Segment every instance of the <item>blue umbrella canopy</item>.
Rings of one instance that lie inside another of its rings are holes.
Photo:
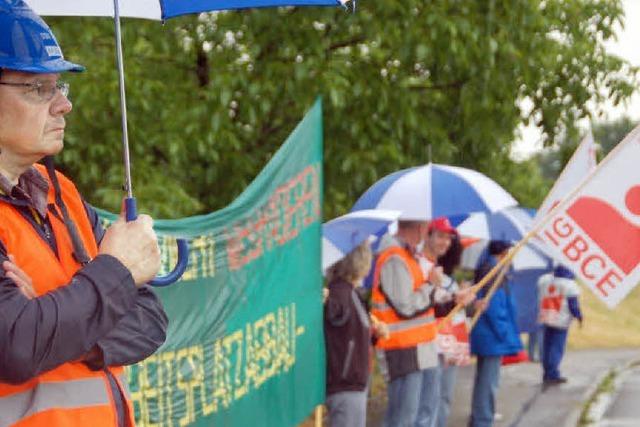
[[[389,209],[402,211],[401,220],[428,220],[444,216],[464,215],[473,212],[494,212],[517,204],[516,200],[505,190],[488,177],[476,171],[460,167],[434,164],[430,164],[395,172],[381,179],[370,187],[359,199],[353,207],[352,211],[367,209]]]
[[[322,231],[323,236],[322,243],[322,267],[324,271],[343,258],[361,244],[372,237],[376,238],[381,236],[387,232],[397,220],[400,215],[399,211],[369,210],[353,212],[334,219],[323,224]]]
[[[334,6],[346,4],[346,0],[119,0],[120,16],[158,20],[164,20],[184,15],[212,11],[285,6]],[[114,9],[113,0],[27,0],[28,4],[40,15],[47,16],[114,16]]]

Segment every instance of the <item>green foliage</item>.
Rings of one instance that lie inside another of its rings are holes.
[[[600,147],[598,155],[599,159],[604,158],[634,127],[638,125],[638,122],[625,116],[613,121],[607,122],[599,122],[594,124],[593,128],[594,140],[598,143]]]
[[[632,94],[636,71],[618,58],[606,54],[603,42],[611,38],[613,25],[623,19],[620,1],[580,0],[467,1],[453,0],[359,1],[357,13],[351,15],[338,8],[289,8],[220,13],[179,18],[164,23],[124,20],[124,34],[130,136],[134,169],[133,182],[143,210],[167,218],[212,211],[229,203],[248,184],[288,135],[318,94],[325,97],[325,215],[329,217],[346,211],[366,188],[388,172],[428,162],[428,144],[436,162],[473,167],[503,183],[522,203],[534,205],[545,183],[533,178],[533,165],[516,166],[507,158],[517,125],[534,119],[551,143],[579,118],[597,113],[588,106],[606,97],[617,103]],[[122,182],[117,77],[114,61],[113,23],[101,18],[49,18],[67,57],[87,65],[88,73],[72,77],[72,93],[76,111],[69,117],[68,146],[61,157],[62,166],[77,179],[83,192],[93,204],[113,210],[118,208]],[[521,112],[521,101],[526,98],[532,100],[533,110]]]

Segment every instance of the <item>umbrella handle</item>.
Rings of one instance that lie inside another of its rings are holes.
[[[158,277],[149,282],[152,286],[161,287],[167,286],[177,281],[182,276],[186,269],[188,264],[189,250],[188,244],[186,239],[179,239],[176,240],[178,251],[178,260],[176,265],[173,270],[168,274],[166,276]],[[135,220],[137,217],[137,210],[136,199],[133,197],[129,197],[125,199],[125,213],[127,222]]]

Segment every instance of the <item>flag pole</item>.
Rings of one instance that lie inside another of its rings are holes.
[[[509,263],[506,263],[491,286],[489,290],[483,299],[485,301],[489,304],[492,297],[504,280],[506,274],[509,269]],[[469,325],[468,332],[470,332],[474,327],[482,313],[482,310],[476,310],[471,320]]]
[[[559,203],[540,219],[518,244],[511,249],[505,258],[499,261],[477,284],[472,286],[473,292],[477,294],[482,287],[497,274],[498,270],[513,258],[515,254],[551,220],[569,201],[587,185],[593,176],[595,176],[603,166],[607,164],[615,155],[619,151],[635,137],[640,133],[640,124],[625,136],[621,142],[617,144],[589,175],[583,179],[579,185],[571,191]],[[457,304],[447,315],[439,325],[443,325],[462,309],[465,307],[461,304]]]

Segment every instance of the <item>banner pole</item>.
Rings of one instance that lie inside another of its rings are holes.
[[[489,304],[492,297],[499,287],[503,281],[506,274],[509,269],[510,263],[506,263],[495,280],[487,293],[483,299]],[[482,313],[482,310],[477,310],[474,314],[470,322],[468,330],[469,334],[473,329]]]
[[[505,266],[512,260],[519,251],[532,237],[536,235],[540,227],[536,227],[535,229],[531,230],[513,247],[509,251],[505,257],[501,260],[476,284],[470,288],[475,295]],[[464,304],[458,303],[443,319],[438,326],[439,329],[456,315],[460,310],[464,309]],[[541,225],[546,223],[547,219],[545,216],[545,221],[541,221]]]
[[[317,405],[315,411],[315,427],[322,427],[323,425],[322,421],[323,417],[323,405]]]

